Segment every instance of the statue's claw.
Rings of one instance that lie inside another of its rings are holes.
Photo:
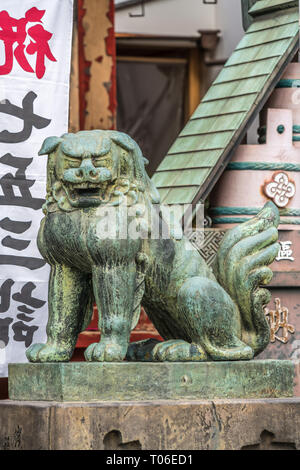
[[[93,362],[91,361],[100,362],[122,362],[126,354],[126,348],[123,348],[121,345],[113,343],[107,343],[102,341],[99,343],[93,343],[86,349],[84,354],[86,361]]]
[[[157,361],[182,362],[194,361],[196,362],[207,361],[207,355],[200,345],[196,344],[191,344],[185,341],[181,340],[170,340],[158,344],[154,347],[153,352],[153,360]]]
[[[38,363],[47,362],[67,362],[70,360],[73,351],[54,344],[44,344],[38,343],[31,346],[27,349],[26,354],[27,357],[30,362],[40,362]]]

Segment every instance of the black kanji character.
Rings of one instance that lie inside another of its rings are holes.
[[[34,332],[38,330],[38,326],[34,326],[34,325],[30,326],[21,321],[20,321],[13,324],[12,328],[14,332],[14,334],[13,339],[18,342],[24,342],[26,348],[30,346],[32,344]]]
[[[3,246],[16,250],[21,251],[25,250],[29,245],[30,244],[30,240],[21,240],[13,238],[9,236],[7,236],[1,242]]]
[[[9,219],[11,218],[6,217],[0,221],[0,226],[3,230],[18,234],[22,234],[23,233],[29,229],[32,223],[31,221],[26,222],[22,221],[16,221]]]
[[[30,136],[32,132],[33,127],[40,129],[47,127],[50,124],[51,120],[42,117],[38,115],[34,114],[33,107],[33,103],[37,96],[33,91],[29,91],[22,101],[22,107],[15,106],[7,99],[0,102],[0,113],[7,114],[23,120],[24,124],[22,131],[13,133],[7,130],[3,130],[0,134],[0,142],[5,143],[18,143],[26,141]]]
[[[35,180],[30,180],[26,179],[25,172],[26,168],[30,165],[33,159],[29,158],[21,158],[12,156],[9,152],[0,158],[0,163],[13,167],[18,169],[14,177],[11,173],[9,173],[3,176],[0,180],[0,185],[3,192],[3,196],[0,196],[0,205],[11,205],[31,208],[37,210],[41,208],[45,201],[44,199],[37,198],[33,198],[29,189],[35,182]],[[14,186],[18,187],[21,194],[21,196],[16,196],[13,189]]]
[[[39,258],[29,257],[25,257],[10,255],[0,255],[0,265],[10,265],[24,267],[31,270],[35,270],[40,268],[42,267],[46,264],[45,260]]]
[[[18,306],[18,310],[26,314],[31,314],[35,311],[34,310],[26,307],[26,305],[20,305],[22,306]]]
[[[15,282],[11,279],[6,279],[8,280],[4,281],[0,289],[0,300],[1,298],[0,307],[0,313],[3,313],[9,310],[10,304],[11,289]]]
[[[31,222],[13,221],[7,218],[0,221],[0,227],[6,230],[10,231],[10,227],[14,233],[22,233],[28,229],[31,225]],[[30,244],[30,240],[20,240],[7,235],[2,241],[2,245],[16,250],[21,251],[27,248]]]
[[[20,292],[18,293],[13,294],[12,298],[16,301],[30,306],[31,307],[35,309],[41,308],[46,302],[37,298],[34,298],[32,295],[33,290],[37,287],[36,286],[33,282],[27,282],[22,288]],[[26,312],[24,313],[28,313],[30,312]]]
[[[0,318],[0,341],[3,341],[6,347],[9,341],[9,326],[13,321],[13,319],[8,317],[6,318]]]
[[[35,318],[31,317],[30,317],[24,314],[18,314],[17,317],[18,319],[23,321],[26,322],[30,322]],[[33,311],[35,310],[31,310],[31,313],[35,312]]]
[[[24,267],[31,270],[39,269],[46,264],[45,259],[37,258],[26,256],[4,255],[0,254],[0,265],[12,265]],[[30,240],[21,240],[7,236],[1,242],[3,246],[8,247],[15,250],[21,251],[27,248],[30,244]],[[7,229],[9,225],[10,226],[19,232],[22,226],[26,231],[28,226],[28,222],[19,222],[20,226],[17,226],[17,221],[11,224],[11,220],[7,218],[2,220],[3,223],[6,219],[6,223],[1,225],[5,225]],[[30,221],[29,227],[31,223]],[[1,185],[1,179],[0,182]]]

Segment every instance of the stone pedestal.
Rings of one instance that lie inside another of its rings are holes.
[[[193,450],[233,450],[280,449],[291,450],[300,449],[300,398],[287,399],[207,400],[166,400],[142,402],[122,402],[72,403],[0,401],[0,449],[69,450]]]
[[[300,398],[292,398],[293,394],[295,365],[289,361],[262,360],[258,361],[194,363],[83,363],[37,364],[10,364],[9,369],[9,388],[10,400],[0,401],[0,449],[34,449],[59,450],[63,449],[126,450],[198,450],[221,449],[231,450],[256,449],[282,449],[291,450],[300,449]]]
[[[131,363],[127,362],[117,363],[91,363],[83,362],[77,363],[9,364],[9,399],[14,400],[78,401],[90,402],[95,401],[107,401],[177,399],[255,398],[293,397],[294,384],[294,365],[291,361],[268,360],[254,361],[186,363]]]

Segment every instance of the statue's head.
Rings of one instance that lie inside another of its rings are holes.
[[[139,192],[144,193],[149,193],[152,202],[159,202],[159,197],[157,191],[147,175],[145,169],[146,160],[136,142],[127,135],[116,131],[92,130],[94,131],[81,131],[75,134],[65,134],[60,137],[48,137],[44,142],[38,155],[49,154],[48,165],[48,176],[47,199],[45,211],[54,211],[59,209],[67,211],[82,207],[94,207],[106,203],[119,204],[126,198],[132,199],[133,203],[137,202]]]

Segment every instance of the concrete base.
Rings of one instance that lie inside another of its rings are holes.
[[[233,450],[280,449],[291,450],[300,449],[300,398],[286,399],[190,401],[164,401],[138,402],[67,403],[0,401],[0,449],[51,450],[174,450],[205,450],[220,449]]]
[[[120,401],[139,400],[177,399],[253,398],[293,397],[294,365],[291,361],[269,360],[255,361],[186,363],[83,363],[9,364],[9,399],[14,400],[78,401],[87,402],[109,400]]]

